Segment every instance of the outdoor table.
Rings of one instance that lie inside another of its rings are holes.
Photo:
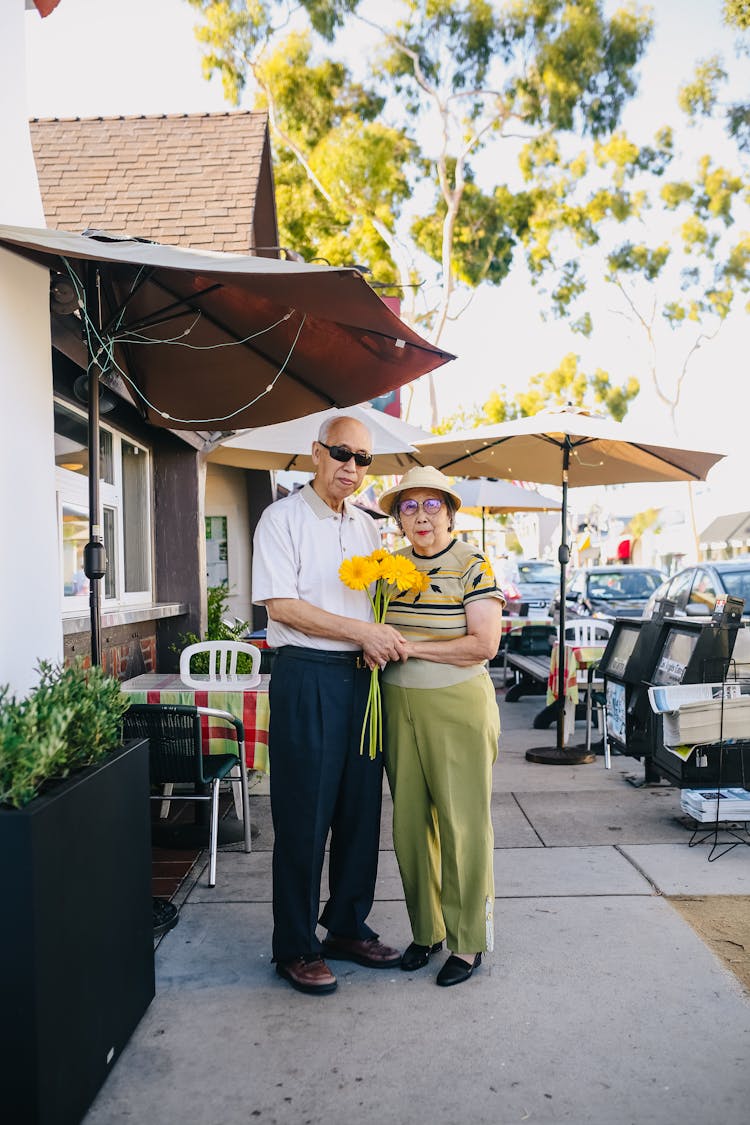
[[[601,659],[606,645],[581,646],[572,644],[565,644],[565,668],[564,679],[566,700],[570,700],[574,704],[579,703],[578,682],[578,674],[587,670]],[[555,643],[552,648],[550,659],[550,669],[547,690],[547,703],[551,704],[558,698],[559,686],[559,643]]]
[[[177,673],[161,674],[142,674],[121,684],[121,689],[131,695],[134,703],[194,705],[227,711],[243,722],[245,731],[246,768],[268,773],[268,734],[270,713],[268,691],[270,676],[263,673],[256,687],[245,689],[215,685],[206,689],[201,690],[186,686]],[[226,728],[221,722],[212,723],[210,716],[201,716],[202,734],[208,753],[234,752],[235,740],[227,737]]]
[[[549,625],[554,623],[551,617],[547,616],[542,617],[514,616],[503,616],[501,622],[501,638],[510,632],[521,628],[527,625]]]

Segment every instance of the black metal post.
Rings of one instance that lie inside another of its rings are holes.
[[[557,749],[562,750],[564,746],[565,680],[565,648],[566,580],[566,569],[570,554],[567,537],[568,482],[570,445],[567,437],[563,452],[562,493],[562,506],[561,510],[562,522],[561,542],[558,551],[560,567],[559,629],[558,644],[558,690],[557,739]]]
[[[561,542],[557,552],[560,565],[559,628],[558,643],[558,685],[556,739],[556,747],[541,747],[528,750],[525,756],[527,760],[541,764],[560,765],[572,765],[589,763],[595,761],[595,755],[586,751],[585,747],[565,746],[564,730],[565,714],[565,653],[566,569],[570,556],[567,529],[568,487],[569,465],[571,444],[569,435],[565,434],[562,447],[562,504],[561,513],[562,523]]]
[[[84,550],[84,571],[89,580],[89,596],[91,631],[91,665],[102,664],[101,643],[101,581],[106,571],[106,556],[102,533],[100,505],[100,488],[99,377],[101,369],[98,359],[98,335],[101,329],[100,276],[98,266],[90,262],[86,266],[84,325],[84,338],[87,344],[88,360],[88,486],[89,508],[89,540]]]

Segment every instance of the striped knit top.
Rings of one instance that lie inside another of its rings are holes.
[[[467,631],[466,608],[472,601],[490,597],[499,599],[504,605],[504,599],[496,583],[490,562],[484,554],[472,546],[455,539],[443,551],[428,558],[417,555],[410,545],[397,553],[408,557],[419,570],[427,572],[431,584],[421,595],[408,592],[393,596],[385,620],[412,642],[450,640],[464,636]],[[408,687],[446,687],[474,677],[485,669],[485,663],[463,667],[410,657],[405,663],[397,662],[388,664],[382,675],[383,682]]]

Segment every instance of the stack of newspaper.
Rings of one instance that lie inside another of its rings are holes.
[[[701,684],[653,686],[648,689],[652,709],[663,716],[663,742],[667,748],[743,740],[750,740],[750,682],[743,680]]]
[[[698,822],[706,822],[718,819],[725,821],[750,821],[750,793],[744,788],[724,788],[686,789],[681,791],[681,808]]]

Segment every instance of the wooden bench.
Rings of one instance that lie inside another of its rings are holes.
[[[505,697],[506,702],[515,702],[525,694],[539,694],[546,693],[550,667],[550,660],[549,656],[528,655],[510,652],[505,652],[505,663],[511,668],[515,675],[515,682],[508,690]]]

